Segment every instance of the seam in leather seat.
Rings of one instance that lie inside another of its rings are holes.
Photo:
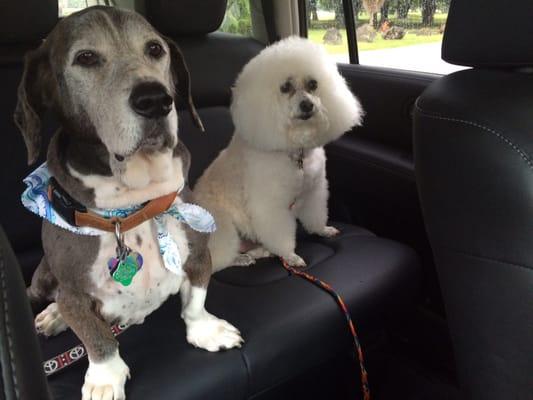
[[[471,121],[448,117],[446,117],[428,112],[422,109],[416,103],[415,105],[416,109],[424,116],[431,118],[461,123],[473,126],[481,129],[490,133],[494,135],[505,142],[509,146],[524,160],[531,170],[533,170],[533,162],[522,149],[521,149],[513,142],[501,133],[495,130],[475,122]]]
[[[533,270],[533,266],[519,264],[515,263],[502,259],[498,259],[470,253],[459,250],[449,247],[445,245],[441,245],[437,244],[438,247],[440,247],[446,251],[466,256],[482,260],[485,260],[497,263],[504,264],[516,267],[525,268],[523,269]]]
[[[7,339],[8,343],[8,348],[9,358],[11,369],[11,374],[13,386],[16,398],[19,399],[19,391],[18,384],[16,376],[16,367],[14,361],[13,346],[11,332],[9,326],[8,304],[7,293],[7,287],[5,281],[5,270],[6,266],[4,256],[0,251],[0,276],[2,295],[4,315],[3,314],[4,318],[3,322],[5,327],[5,335]],[[4,385],[4,391],[7,389]]]

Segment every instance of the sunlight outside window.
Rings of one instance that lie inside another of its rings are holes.
[[[441,46],[450,0],[352,0],[355,12],[357,29],[356,33],[359,53],[359,64],[366,65],[447,74],[464,68],[465,67],[451,65],[441,59]],[[307,0],[308,36],[312,41],[323,44],[331,56],[341,63],[348,63],[349,59],[343,11],[342,0]]]

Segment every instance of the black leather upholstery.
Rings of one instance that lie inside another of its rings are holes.
[[[30,306],[26,296],[25,287],[16,258],[3,230],[0,227],[0,349],[0,367],[1,371],[0,398],[8,400],[46,400],[51,398],[45,379],[40,369],[42,360],[41,353],[34,333],[34,326]]]
[[[243,66],[265,46],[251,38],[218,32],[203,36],[185,37],[175,37],[186,59],[187,64],[190,70],[193,98],[197,107],[228,106],[230,102],[232,86]]]
[[[17,0],[16,2],[12,1],[0,1],[0,44],[5,44],[26,43],[41,40],[55,25],[58,19],[58,4],[57,0]]]
[[[146,18],[161,32],[166,35],[177,36],[199,35],[209,33],[218,29],[222,23],[225,13],[227,0],[202,0],[200,5],[197,0],[151,0],[145,2]]]
[[[529,0],[515,0],[511,1],[491,0],[454,0],[451,4],[447,20],[442,50],[442,58],[450,63],[466,66],[504,68],[533,66],[533,23],[533,2]]]
[[[460,375],[466,394],[472,399],[533,399],[533,289],[533,117],[533,75],[524,73],[474,69],[453,74],[433,83],[418,101],[415,116],[415,150],[417,177],[424,215],[440,278]]]

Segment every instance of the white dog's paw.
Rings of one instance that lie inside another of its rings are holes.
[[[323,237],[329,238],[337,236],[340,232],[338,229],[332,226],[325,226],[323,230],[318,234]]]
[[[46,336],[54,336],[66,330],[68,327],[61,315],[58,309],[57,303],[53,302],[47,306],[47,308],[37,315],[35,319],[35,325],[37,332],[42,334]]]
[[[293,267],[297,267],[301,268],[306,266],[307,265],[306,263],[301,257],[294,253],[292,253],[289,257],[285,258],[285,260],[289,266]]]
[[[254,260],[271,257],[274,255],[263,247],[258,247],[248,251],[246,254],[250,255]]]
[[[125,382],[130,377],[129,368],[121,358],[117,352],[107,360],[102,362],[89,362],[89,366],[85,376],[85,381],[82,387],[82,400],[125,400]]]
[[[239,254],[234,260],[232,264],[232,265],[237,266],[249,266],[255,264],[256,260],[253,257],[253,256],[247,253],[243,253],[245,254]]]
[[[239,331],[225,320],[219,319],[206,312],[206,316],[200,319],[186,322],[187,332],[187,341],[193,346],[204,349],[211,352],[215,352],[236,347],[241,347],[244,341]]]

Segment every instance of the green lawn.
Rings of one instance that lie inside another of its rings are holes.
[[[402,40],[384,40],[378,32],[378,34],[373,43],[362,42],[358,42],[358,47],[359,51],[383,49],[388,48],[394,48],[420,44],[440,42],[442,41],[442,35],[438,34],[427,36],[418,36],[414,33],[409,33],[409,30]],[[343,38],[343,45],[325,45],[326,49],[329,54],[338,54],[347,53],[347,45],[346,32],[343,30],[341,34]],[[324,29],[319,30],[308,30],[308,36],[311,41],[321,44],[324,44],[322,39],[325,33]]]
[[[383,40],[379,31],[373,43],[362,42],[358,42],[358,47],[360,51],[393,48],[429,43],[442,42],[442,34],[422,35],[418,36],[415,32],[421,28],[421,15],[420,11],[410,12],[406,20],[397,20],[393,14],[389,18],[394,24],[405,28],[407,33],[402,40]],[[343,44],[338,46],[330,45],[325,45],[329,54],[340,54],[347,53],[347,47],[346,34],[345,30],[341,30],[341,34],[343,38]],[[317,43],[323,44],[323,37],[326,29],[315,29],[310,26],[308,33],[309,39]],[[439,13],[434,14],[434,23],[431,29],[436,31],[446,20],[448,14]],[[368,16],[363,12],[359,14],[357,25],[360,26],[368,22]],[[322,24],[334,18],[334,13],[330,13],[329,18],[324,18],[319,21]]]

